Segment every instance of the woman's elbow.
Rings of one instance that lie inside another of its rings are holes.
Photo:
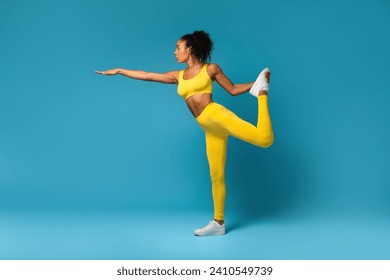
[[[232,87],[228,89],[228,93],[233,96],[237,96],[239,94],[235,85],[232,86]]]
[[[154,76],[153,74],[155,73],[147,72],[143,72],[140,77],[140,80],[149,81],[154,81]]]

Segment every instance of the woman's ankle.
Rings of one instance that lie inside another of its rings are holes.
[[[268,92],[265,90],[260,90],[258,96],[267,95],[268,95]]]

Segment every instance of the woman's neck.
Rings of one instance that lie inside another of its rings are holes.
[[[197,58],[191,57],[190,58],[187,62],[187,69],[191,71],[194,70],[198,69],[203,66],[203,63],[198,60]]]

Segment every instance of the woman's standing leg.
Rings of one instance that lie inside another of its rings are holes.
[[[222,136],[218,136],[210,133],[206,133],[206,151],[209,165],[211,182],[212,184],[212,193],[214,205],[214,219],[220,221],[224,221],[224,206],[226,194],[225,175],[226,152],[227,148],[227,135]]]
[[[226,193],[225,178],[224,178],[226,158],[227,143],[228,135],[224,134],[219,135],[208,132],[206,132],[206,152],[209,165],[211,182],[212,182],[212,194],[214,206],[214,221],[212,221],[206,227],[195,230],[194,234],[200,236],[211,235],[221,235],[225,234],[224,217],[224,208]]]

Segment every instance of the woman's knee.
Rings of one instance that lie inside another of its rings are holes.
[[[211,168],[210,173],[210,177],[213,185],[214,184],[219,184],[224,183],[224,172],[222,172],[219,170],[212,170]]]

